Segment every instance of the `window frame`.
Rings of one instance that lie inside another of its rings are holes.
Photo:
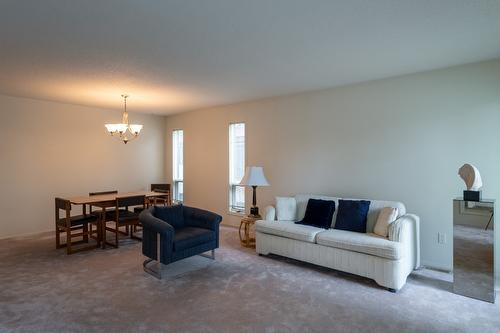
[[[184,154],[184,129],[173,129],[172,132],[172,201],[176,203],[182,203],[184,198],[183,166]],[[179,151],[178,146],[179,142],[179,138],[177,137],[179,132],[183,135],[182,136],[180,151],[180,165],[179,162]],[[182,187],[182,197],[179,191],[180,187]],[[179,172],[179,168],[182,170]],[[179,173],[182,175],[179,177]]]
[[[239,181],[237,183],[233,181],[233,155],[232,157],[233,152],[232,141],[233,137],[232,134],[233,126],[238,125],[243,125],[243,151],[243,162],[242,160],[243,173],[242,178],[245,170],[246,154],[246,122],[230,122],[228,128],[228,176],[229,180],[228,197],[228,210],[230,214],[240,215],[244,215],[246,210],[245,191],[245,186],[238,185]],[[238,190],[243,199],[240,203],[244,204],[241,206],[236,204],[236,198]]]

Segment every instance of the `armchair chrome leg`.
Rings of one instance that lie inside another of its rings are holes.
[[[158,262],[157,260],[157,270],[152,269],[148,264],[155,261],[155,260],[150,258],[146,259],[143,263],[143,268],[145,272],[155,277],[160,280],[162,279],[161,274],[161,272],[162,264],[160,260],[161,256],[161,238],[158,234],[157,237],[157,241],[156,239],[157,245],[157,250],[156,248]]]
[[[210,253],[210,255],[203,253],[198,255],[200,255],[200,256],[214,260],[215,260],[215,249],[212,249]]]
[[[155,270],[148,266],[148,264],[155,261],[156,260],[150,259],[148,259],[143,262],[143,268],[145,272],[155,277],[156,278],[161,280],[162,279],[161,274],[161,264],[162,263],[158,262],[158,268],[159,269]]]

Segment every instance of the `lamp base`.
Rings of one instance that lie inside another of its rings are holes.
[[[260,209],[256,206],[252,206],[250,209],[250,215],[256,217],[260,217],[259,210]]]

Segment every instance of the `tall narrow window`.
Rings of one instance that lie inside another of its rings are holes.
[[[238,185],[243,177],[245,169],[245,123],[234,123],[229,125],[229,206],[230,212],[241,213],[245,213],[245,191],[244,187]]]
[[[172,134],[173,150],[173,200],[177,202],[183,202],[183,130],[174,130]]]

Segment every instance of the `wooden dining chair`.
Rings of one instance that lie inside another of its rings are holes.
[[[148,198],[146,202],[147,207],[154,205],[157,205],[162,204],[165,206],[171,206],[171,197],[170,184],[151,184],[150,188],[152,192],[156,192],[163,193],[166,195],[151,197],[153,198]],[[143,209],[139,207],[137,207],[133,210],[137,213],[140,213]]]
[[[95,215],[86,214],[71,216],[71,204],[68,200],[60,198],[55,198],[55,217],[56,239],[56,250],[65,246],[68,255],[78,252],[97,248],[99,244],[75,247],[80,244],[89,243],[89,231],[88,226],[93,223],[97,223],[98,219]],[[66,239],[65,243],[61,243],[61,234],[66,232]],[[81,240],[77,241],[72,240],[75,238],[81,238]],[[60,211],[64,211],[64,215],[61,217]]]
[[[165,196],[151,198],[150,200],[150,204],[153,205],[157,205],[162,203],[166,206],[170,206],[172,205],[171,194],[171,185],[169,184],[151,184],[151,191],[165,193]]]
[[[104,229],[115,234],[115,242],[113,243],[108,242],[106,235],[103,235],[105,244],[107,244],[117,248],[119,247],[119,233],[125,234],[119,229],[124,227],[128,230],[131,225],[135,228],[130,228],[130,232],[129,236],[133,239],[141,240],[143,239],[134,235],[136,228],[136,226],[140,225],[139,217],[139,213],[135,211],[131,211],[127,208],[132,207],[145,209],[146,203],[146,197],[143,195],[136,196],[120,197],[116,198],[116,202],[115,215],[113,220],[114,224],[114,228],[106,225]]]
[[[93,192],[89,192],[89,196],[105,195],[112,194],[116,194],[119,192],[116,190],[111,190],[109,191]],[[91,205],[89,205],[90,213],[94,212],[93,211],[93,206]],[[113,211],[115,210],[113,209],[112,209]]]
[[[95,206],[89,205],[89,214],[92,214],[98,216],[103,222],[104,224],[107,219],[112,219],[113,214],[115,209],[113,207],[111,208],[107,208],[106,211],[106,216],[102,217],[102,211],[101,209],[94,211],[93,208]],[[99,229],[98,223],[91,223],[90,225],[89,223],[89,236],[92,238],[97,239],[98,236],[94,238],[94,233],[97,233]],[[108,190],[110,191],[90,192],[89,191],[89,196],[105,195],[112,194],[116,194],[119,192],[116,190]],[[83,211],[85,215],[86,212],[86,207],[84,204]],[[96,229],[94,231],[93,226],[94,224],[96,225]]]

